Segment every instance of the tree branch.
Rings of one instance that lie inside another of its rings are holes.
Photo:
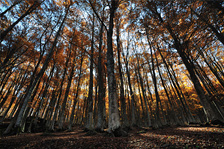
[[[98,14],[92,4],[91,0],[89,0],[89,2],[91,6],[91,7],[96,15],[97,17],[103,25],[105,27],[106,31],[108,31],[107,27],[104,23],[103,21]]]

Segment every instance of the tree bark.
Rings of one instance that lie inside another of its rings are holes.
[[[120,1],[114,0],[111,1],[110,9],[109,28],[107,32],[107,65],[108,83],[109,101],[109,116],[108,127],[109,132],[113,132],[120,128],[121,124],[120,125],[120,120],[118,111],[118,107],[116,93],[116,82],[114,72],[114,63],[113,46],[112,42],[113,43],[112,39],[113,33],[113,28],[114,24],[113,23],[115,12],[118,6],[119,2]]]
[[[122,68],[120,54],[121,56],[120,51],[121,53],[120,44],[121,44],[120,41],[120,25],[119,20],[118,18],[116,23],[117,37],[117,45],[118,61],[119,74],[120,80],[120,95],[121,107],[122,126],[122,127],[126,128],[124,127],[129,127],[129,123],[127,118],[126,109],[126,104],[125,100],[126,100],[124,96],[124,90],[123,75],[121,68]]]
[[[90,62],[90,76],[89,85],[88,100],[87,98],[88,102],[88,111],[86,125],[85,127],[89,130],[93,130],[94,128],[93,112],[93,61],[94,45],[94,34],[95,20],[95,16],[93,15],[92,33],[91,46]]]
[[[103,73],[102,66],[103,68],[102,57],[102,44],[103,40],[102,42],[103,32],[103,23],[101,23],[99,42],[99,48],[98,65],[98,84],[99,88],[98,91],[98,95],[97,114],[98,115],[97,118],[97,123],[96,130],[103,131],[103,121],[104,117],[103,113],[104,103],[103,105],[104,99],[103,100],[104,96],[104,88],[103,90],[104,84]]]

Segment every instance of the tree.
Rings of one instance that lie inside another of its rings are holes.
[[[94,125],[93,116],[93,61],[94,45],[94,26],[95,28],[94,24],[95,22],[94,15],[93,13],[93,17],[92,32],[91,46],[90,61],[90,72],[89,87],[88,97],[87,101],[88,105],[87,103],[88,107],[87,109],[88,113],[87,116],[86,125],[85,127],[89,130],[93,130]]]

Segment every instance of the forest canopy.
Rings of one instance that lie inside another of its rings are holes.
[[[217,121],[224,124],[224,13],[224,2],[220,0],[207,1],[201,0],[129,0],[8,0],[1,0],[0,5],[0,120],[1,125],[6,120],[11,120],[3,134],[23,132],[34,132],[38,130],[46,131],[62,130],[66,129],[71,130],[74,124],[80,124],[89,130],[103,131],[105,127],[111,132],[134,126],[143,126],[157,128],[176,125],[187,125],[191,123],[207,123]]]

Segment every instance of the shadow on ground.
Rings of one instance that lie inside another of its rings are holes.
[[[26,133],[19,135],[0,137],[0,147],[9,149],[12,148],[41,148],[45,149],[54,148],[79,148],[83,149],[92,148],[224,148],[224,142],[223,138],[224,132],[224,128],[208,127],[187,127],[167,128],[155,130],[149,128],[146,132],[145,129],[133,128],[129,133],[128,137],[113,137],[107,136],[103,133],[98,133],[92,136],[86,136],[86,132],[83,131],[81,127],[77,127],[71,132],[65,132],[43,133]]]

